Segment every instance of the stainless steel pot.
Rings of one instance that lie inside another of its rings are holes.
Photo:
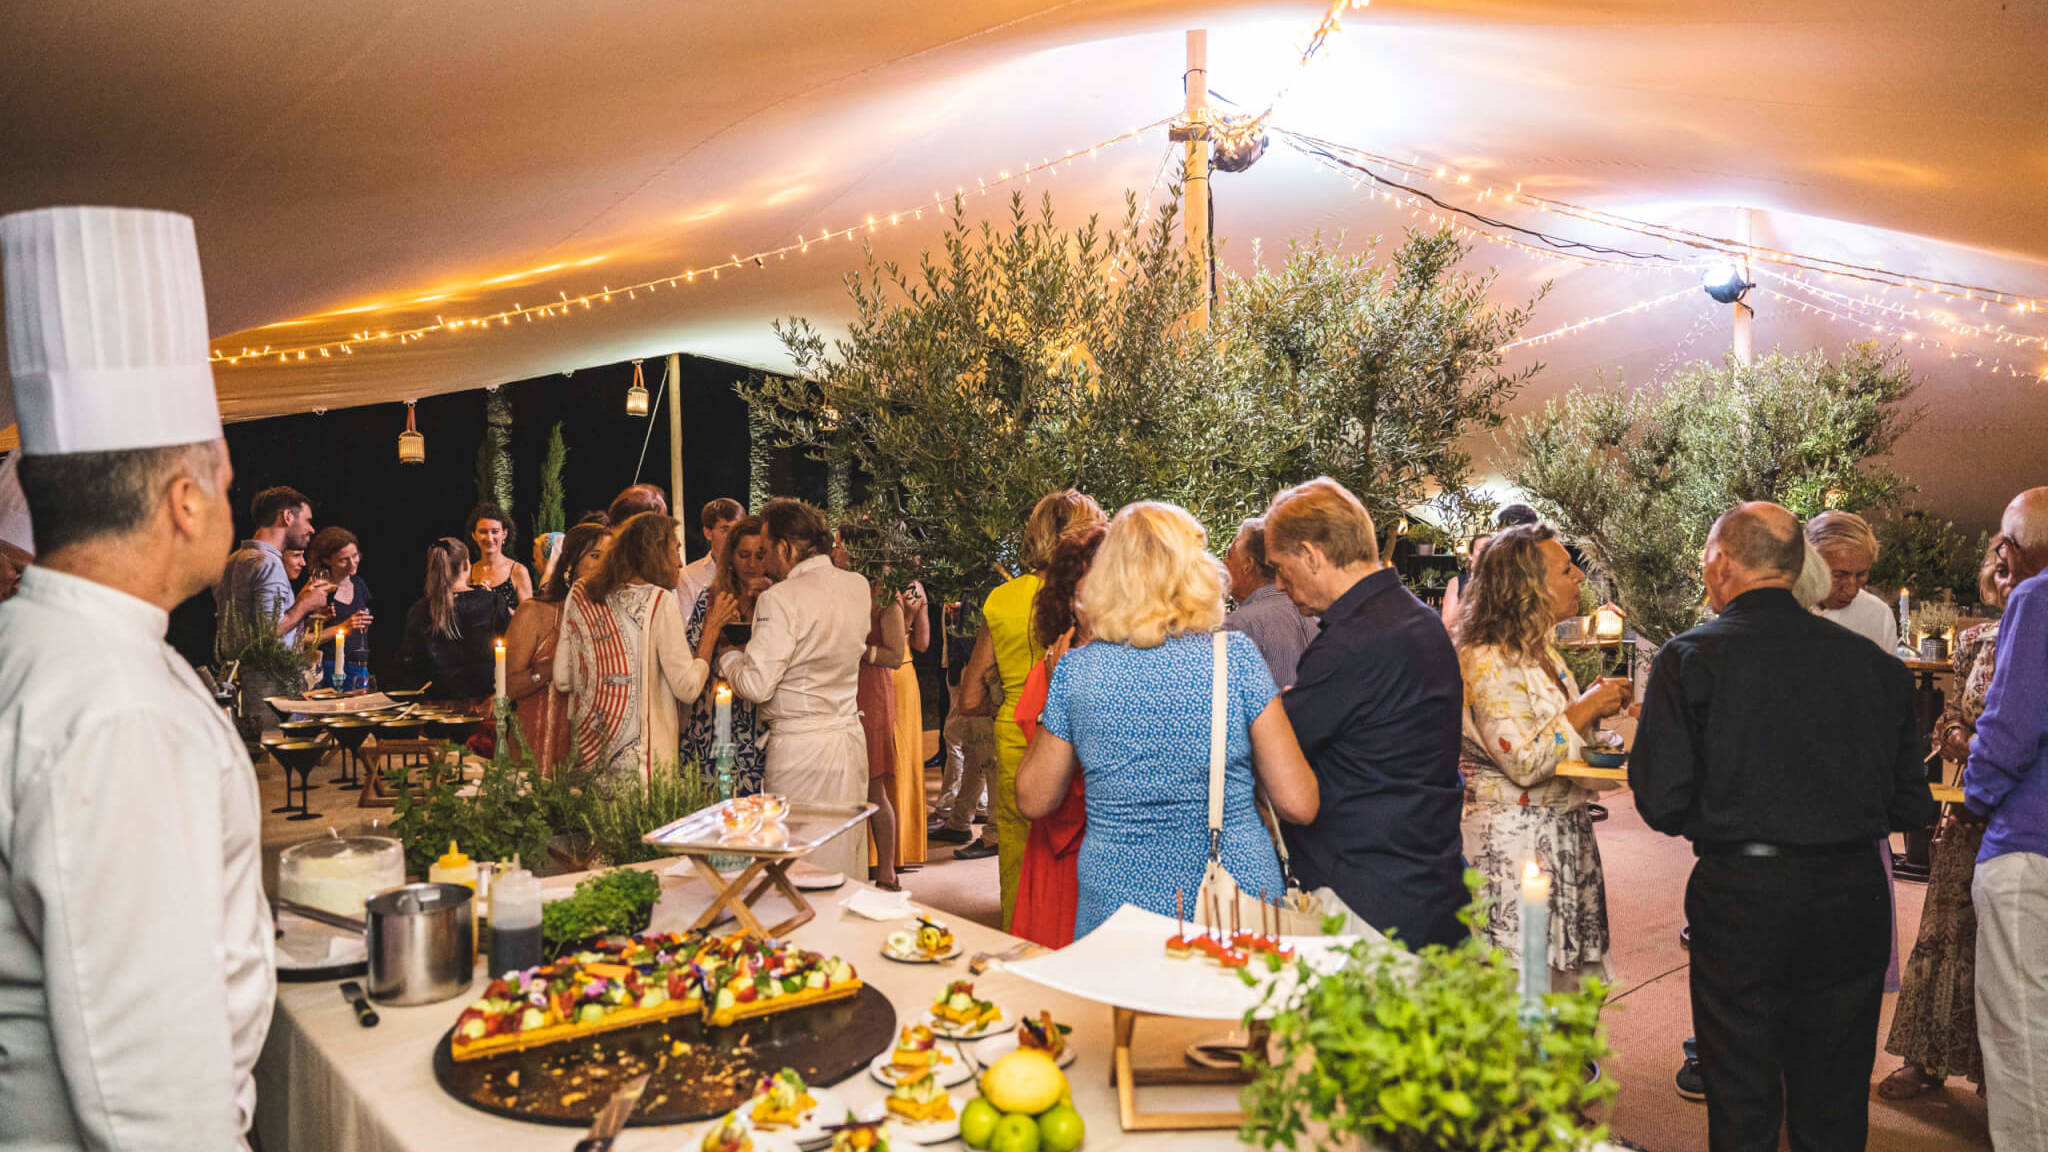
[[[472,983],[475,965],[474,908],[472,891],[466,886],[442,883],[415,883],[381,892],[367,900],[367,930],[369,994],[373,998],[393,1005],[420,1005],[443,1001],[462,994]]]

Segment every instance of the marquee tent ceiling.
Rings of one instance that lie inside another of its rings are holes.
[[[935,213],[889,226],[889,214],[1170,116],[1179,107],[1184,29],[1209,27],[1211,88],[1255,108],[1291,83],[1275,124],[1474,178],[1438,191],[1461,204],[1492,183],[1726,236],[1753,207],[1759,244],[2048,297],[2047,6],[1989,0],[1549,0],[1383,0],[1354,13],[1308,69],[1293,64],[1324,3],[1209,0],[1026,0],[732,3],[703,0],[106,1],[12,7],[0,80],[0,212],[61,201],[136,204],[183,210],[197,218],[217,349],[294,348],[593,295],[566,316],[433,332],[412,343],[370,341],[301,361],[258,357],[216,369],[223,410],[231,420],[413,398],[678,350],[771,368],[784,363],[768,321],[799,313],[829,328],[847,314],[840,279],[860,258],[843,237],[735,272],[603,302],[603,289],[654,280],[878,218],[877,251],[908,260],[938,236]],[[1984,521],[2016,486],[2048,481],[2038,448],[2048,427],[2048,354],[1837,301],[1830,307],[1950,346],[1913,351],[1930,413],[1901,456],[1933,504]],[[1472,263],[1499,267],[1504,299],[1553,281],[1532,333],[1670,295],[1671,300],[1515,354],[1547,364],[1523,407],[1581,380],[1641,381],[1677,354],[1719,354],[1728,318],[1686,287],[1697,270],[1581,268],[1479,240]],[[1415,221],[1278,140],[1257,167],[1215,181],[1217,232],[1233,265],[1318,229],[1359,242]],[[967,204],[971,215],[1001,212],[1006,191],[1051,192],[1064,216],[1120,213],[1123,191],[1154,189],[1168,146],[1160,128]],[[1758,292],[1758,348],[1836,346],[1864,331]],[[1697,259],[1694,252],[1492,202],[1487,209],[1576,238]],[[2048,335],[2048,314],[2011,315],[1894,292],[1884,301]],[[1763,279],[1789,297],[1829,303],[1795,285]],[[1854,299],[1872,289],[1819,282]]]

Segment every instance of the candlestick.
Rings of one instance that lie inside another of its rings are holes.
[[[1521,883],[1520,918],[1520,969],[1522,1000],[1521,1018],[1526,1026],[1541,1022],[1546,1015],[1543,998],[1550,990],[1550,971],[1547,959],[1548,911],[1551,879],[1541,872],[1536,860],[1525,861]]]
[[[504,641],[500,638],[494,644],[494,697],[501,699],[508,697],[506,683],[506,653]]]
[[[338,692],[346,687],[346,669],[345,646],[347,630],[345,625],[337,628],[333,638],[333,662],[332,685]]]
[[[732,692],[728,684],[722,681],[718,684],[715,694],[715,719],[714,748],[732,743]]]

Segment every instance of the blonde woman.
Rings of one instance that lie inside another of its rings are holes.
[[[1015,779],[1026,749],[1023,735],[1015,723],[1015,707],[1031,667],[1044,658],[1044,649],[1036,643],[1031,627],[1036,599],[1054,547],[1066,531],[1083,525],[1105,523],[1107,518],[1095,499],[1072,488],[1041,497],[1030,515],[1024,535],[1022,561],[1025,572],[992,590],[983,604],[984,627],[961,678],[964,710],[972,714],[984,705],[981,690],[984,673],[993,665],[1004,687],[994,723],[998,775],[990,791],[991,825],[997,837],[1002,923],[1006,932],[1012,924],[1030,821],[1017,810]]]
[[[1223,619],[1224,570],[1207,550],[1204,530],[1186,511],[1169,504],[1142,501],[1124,508],[1113,520],[1082,585],[1077,606],[1094,639],[1062,657],[1052,677],[1039,729],[1016,775],[1016,804],[1025,818],[1042,819],[1058,811],[1077,772],[1085,778],[1087,835],[1080,850],[1074,936],[1086,935],[1127,902],[1165,915],[1174,912],[1176,890],[1192,895],[1199,889],[1208,853],[1208,796],[1214,632]],[[1220,849],[1224,866],[1246,890],[1283,890],[1278,858],[1254,804],[1260,788],[1282,820],[1300,824],[1315,818],[1319,787],[1299,748],[1264,659],[1248,636],[1226,632],[1225,788]]]
[[[1494,535],[1477,563],[1458,622],[1456,642],[1468,700],[1465,735],[1473,807],[1468,834],[1469,861],[1485,878],[1488,918],[1480,928],[1491,941],[1519,960],[1520,928],[1516,913],[1523,862],[1533,858],[1552,880],[1547,949],[1555,985],[1563,988],[1604,971],[1608,945],[1604,879],[1587,804],[1593,792],[1555,774],[1562,761],[1576,759],[1597,721],[1625,710],[1632,700],[1629,680],[1605,677],[1582,691],[1550,642],[1558,622],[1577,614],[1583,574],[1547,525],[1518,526]]]

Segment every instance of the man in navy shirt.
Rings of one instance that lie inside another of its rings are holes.
[[[1456,916],[1470,898],[1463,884],[1460,821],[1463,788],[1458,771],[1463,687],[1456,655],[1440,619],[1402,586],[1395,570],[1380,563],[1374,526],[1363,504],[1342,486],[1324,476],[1279,494],[1266,514],[1266,551],[1279,587],[1305,615],[1321,615],[1321,631],[1302,654],[1294,682],[1281,699],[1321,789],[1322,805],[1313,824],[1285,829],[1301,881],[1308,888],[1328,886],[1364,921],[1413,949],[1434,943],[1454,944],[1469,933]]]

